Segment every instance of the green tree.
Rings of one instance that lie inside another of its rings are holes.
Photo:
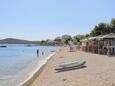
[[[107,24],[105,23],[99,23],[99,24],[95,26],[93,30],[91,31],[90,35],[93,36],[103,35],[108,34]]]
[[[47,45],[47,42],[44,40],[42,40],[40,44],[43,45]]]
[[[73,37],[73,40],[74,44],[78,44],[80,41],[81,40],[87,38],[83,35],[77,35]]]
[[[100,31],[97,25],[96,25],[90,33],[91,36],[94,36],[101,35]]]
[[[112,18],[110,25],[111,25],[111,33],[115,33],[115,18]]]
[[[112,32],[112,28],[111,24],[107,24],[106,27],[107,31],[106,29],[107,34],[112,33],[114,32]]]
[[[85,38],[87,38],[91,35],[87,34],[86,33]]]
[[[73,39],[72,38],[70,35],[64,35],[63,34],[62,39],[65,43],[66,44],[68,44],[69,41]]]

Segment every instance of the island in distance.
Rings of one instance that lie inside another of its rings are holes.
[[[63,44],[62,40],[61,42],[59,41],[49,40],[35,41],[24,40],[20,39],[12,38],[5,38],[7,39],[2,39],[0,40],[0,44],[30,44],[43,45],[63,45]]]

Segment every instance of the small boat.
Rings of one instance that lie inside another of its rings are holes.
[[[4,48],[8,46],[3,45],[5,46],[0,46],[0,47]]]
[[[76,61],[70,62],[66,63],[68,62],[61,63],[57,65],[56,64],[55,70],[61,70],[70,69],[83,67],[86,62],[85,60],[78,60]]]
[[[32,47],[34,45],[29,44],[25,46],[29,47]]]
[[[50,52],[55,52],[57,50],[53,50]]]

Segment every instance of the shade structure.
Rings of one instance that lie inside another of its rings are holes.
[[[114,33],[110,33],[110,34],[105,35],[99,38],[102,39],[115,39],[115,34]]]
[[[103,53],[104,52],[105,53],[106,52],[106,54],[115,54],[115,33],[111,33],[106,35],[99,35],[99,36],[91,37],[87,39],[82,40],[81,42],[83,43],[87,43],[88,45],[86,45],[86,48],[87,48],[86,50],[88,49],[88,50],[93,51],[95,50],[98,51],[99,54],[101,52]],[[94,47],[96,46],[97,48]],[[94,41],[94,44],[93,44]],[[93,49],[95,49],[93,50]],[[96,44],[95,44],[96,43]],[[85,44],[84,45],[85,45]],[[85,46],[84,46],[85,47]]]

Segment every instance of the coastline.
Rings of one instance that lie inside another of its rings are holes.
[[[46,62],[43,63],[40,68],[36,68],[35,72],[34,70],[33,72],[25,81],[18,85],[21,86],[30,86],[33,82],[40,74],[43,70],[44,68],[52,57],[62,48],[60,48],[58,49],[54,52],[53,52],[46,58]]]
[[[64,47],[50,59],[44,67],[41,72],[36,78],[37,79],[33,80],[34,81],[27,86],[115,86],[115,64],[115,58],[114,58],[115,56],[111,57],[105,56],[107,55],[102,55],[90,53],[84,52],[83,51],[69,52],[69,47]],[[55,65],[56,65],[62,62],[68,62],[76,60],[77,59],[84,59],[86,61],[85,68],[78,69],[65,71],[61,72],[57,72],[55,69]]]

